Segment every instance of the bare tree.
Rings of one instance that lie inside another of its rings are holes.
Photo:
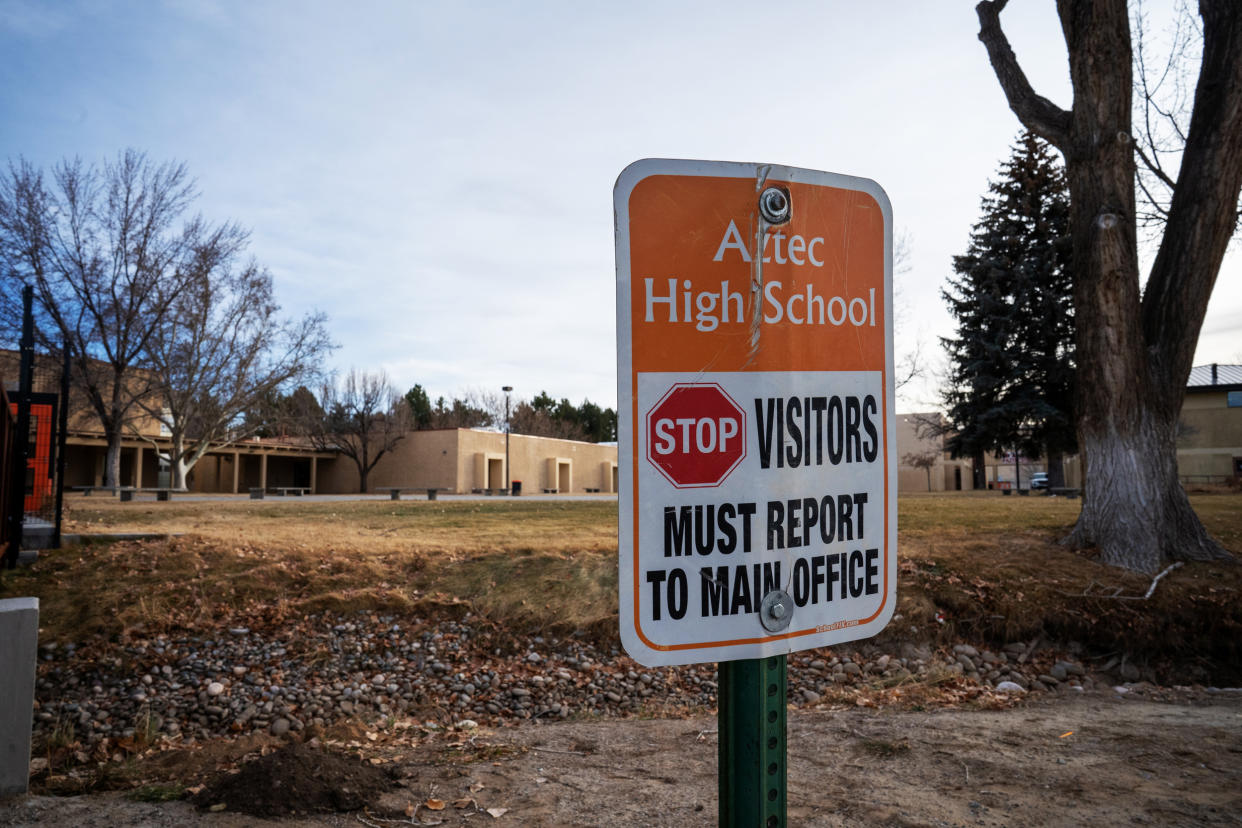
[[[139,412],[139,403],[151,393],[150,375],[140,370],[152,335],[166,317],[171,303],[192,277],[191,261],[203,255],[219,255],[237,244],[240,232],[231,225],[212,227],[199,217],[182,218],[197,194],[183,164],[152,164],[141,152],[126,150],[113,162],[88,167],[78,160],[61,162],[52,169],[50,179],[24,160],[11,164],[0,182],[0,302],[9,313],[20,306],[18,297],[22,283],[33,285],[45,347],[68,349],[74,377],[107,437],[105,479],[108,486],[119,483],[121,443],[128,424]]]
[[[464,399],[454,397],[449,403],[442,397],[438,397],[430,411],[429,422],[431,428],[443,429],[458,428],[481,428],[494,427],[494,416],[495,403],[480,398],[479,392],[467,391]],[[501,421],[503,426],[503,415]]]
[[[464,420],[471,424],[461,427],[505,429],[505,394],[499,390],[490,390],[478,387],[471,387],[463,390],[460,395],[453,398],[453,404],[449,411],[468,412]]]
[[[319,401],[323,414],[323,418],[315,418],[305,424],[305,430],[315,448],[322,451],[337,451],[354,461],[359,475],[359,493],[367,493],[369,474],[383,456],[394,448],[411,430],[411,419],[408,406],[404,398],[393,390],[385,373],[362,372],[352,368],[342,382],[328,381],[322,385]]]
[[[554,411],[544,408],[536,408],[530,401],[522,400],[515,406],[512,416],[512,429],[513,433],[567,440],[585,441],[589,438],[584,429],[575,421],[554,416]]]
[[[936,466],[942,455],[942,452],[933,450],[917,453],[907,453],[902,456],[902,462],[907,465],[925,470],[927,478],[927,491],[932,492],[931,474],[931,470]]]
[[[1076,274],[1074,295],[1078,367],[1078,435],[1084,459],[1084,504],[1070,544],[1098,547],[1103,562],[1152,573],[1170,560],[1212,560],[1229,554],[1209,537],[1191,507],[1177,476],[1176,429],[1195,347],[1221,261],[1236,227],[1242,176],[1242,4],[1231,0],[1200,0],[1202,58],[1178,173],[1167,177],[1171,190],[1161,242],[1145,287],[1141,289],[1137,251],[1136,156],[1133,122],[1133,47],[1126,0],[1060,0],[1057,4],[1068,51],[1074,103],[1067,111],[1033,90],[1002,29],[999,17],[1008,0],[986,0],[977,5],[981,39],[1010,106],[1023,124],[1059,149],[1065,158],[1071,196],[1071,233]]]
[[[1138,224],[1158,239],[1167,219],[1182,152],[1185,146],[1195,89],[1188,83],[1193,66],[1201,62],[1202,28],[1185,0],[1179,0],[1164,46],[1153,36],[1152,27],[1142,0],[1134,3],[1131,21],[1134,37],[1135,152],[1139,162],[1137,180],[1139,195]]]
[[[273,296],[271,275],[252,262],[238,268],[235,261],[242,247],[241,243],[226,249],[204,249],[192,259],[191,281],[170,302],[171,310],[155,328],[148,342],[147,359],[155,384],[155,393],[141,402],[144,409],[167,427],[171,440],[169,455],[173,488],[185,488],[186,475],[208,450],[247,438],[270,422],[243,415],[260,408],[263,401],[288,388],[318,380],[321,360],[331,348],[323,314],[311,314],[299,320],[283,319]]]
[[[894,296],[894,326],[898,331],[910,326],[910,311],[903,286],[896,283],[898,277],[904,277],[913,270],[912,257],[913,241],[909,231],[903,231],[896,235],[893,246]],[[922,350],[922,343],[916,334],[912,345],[903,351],[896,361],[894,383],[895,391],[900,394],[907,385],[925,376],[925,368]]]

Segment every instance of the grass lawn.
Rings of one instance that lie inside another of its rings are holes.
[[[66,532],[183,532],[173,539],[81,545],[43,554],[35,566],[3,575],[3,596],[38,595],[45,640],[75,641],[240,624],[257,627],[316,610],[381,610],[422,614],[473,612],[518,635],[542,631],[583,632],[602,639],[616,639],[616,503],[611,500],[271,502],[237,501],[132,503],[71,497]],[[880,638],[973,639],[995,643],[1041,636],[1053,641],[1077,641],[1098,652],[1141,649],[1155,658],[1242,661],[1242,568],[1229,564],[1189,564],[1163,578],[1150,600],[1130,600],[1145,593],[1152,579],[1110,569],[1058,545],[1076,517],[1081,501],[1039,497],[1002,497],[994,492],[903,496],[899,502],[899,615]],[[1192,502],[1214,537],[1242,556],[1242,496],[1230,494],[1192,495]]]

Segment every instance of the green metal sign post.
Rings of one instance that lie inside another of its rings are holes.
[[[787,659],[784,654],[760,659],[748,659],[719,663],[718,726],[719,750],[719,825],[723,828],[784,828],[787,824],[787,756],[786,729]]]
[[[787,654],[875,636],[886,626],[896,607],[897,472],[892,303],[892,210],[882,187],[867,179],[781,165],[676,159],[641,159],[623,169],[614,188],[617,275],[618,433],[618,604],[621,640],[628,655],[643,665],[719,664],[719,825],[770,828],[787,826]]]

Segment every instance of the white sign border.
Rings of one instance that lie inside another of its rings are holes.
[[[620,173],[614,187],[614,229],[615,233],[618,412],[618,566],[619,618],[622,643],[629,657],[647,666],[667,666],[761,658],[872,637],[882,631],[895,613],[897,568],[897,479],[893,320],[893,226],[891,202],[882,187],[871,179],[776,164],[651,158],[634,161]],[[887,477],[889,502],[886,506],[886,549],[888,597],[879,616],[868,623],[844,627],[794,639],[772,633],[759,643],[687,649],[654,649],[641,640],[629,619],[633,619],[634,497],[633,461],[635,442],[635,429],[631,325],[632,320],[629,200],[634,188],[646,178],[659,175],[735,178],[806,184],[861,192],[871,196],[880,207],[884,221],[885,348],[885,397]]]

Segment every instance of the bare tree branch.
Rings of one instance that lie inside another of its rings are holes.
[[[317,412],[309,413],[304,429],[316,449],[323,451],[338,451],[355,463],[359,476],[359,491],[364,494],[368,489],[369,474],[383,457],[405,437],[411,428],[410,410],[405,400],[394,392],[386,374],[351,370],[340,384],[334,381],[324,383],[320,392],[321,417]]]
[[[1153,158],[1149,158],[1147,154],[1143,151],[1142,145],[1136,142],[1135,147],[1136,152],[1146,168],[1164,184],[1171,189],[1176,186],[1176,182],[1168,175],[1154,158],[1156,153],[1153,150]],[[1160,214],[1167,216],[1167,209],[1159,206],[1153,205]]]
[[[1070,114],[1035,92],[1020,65],[1001,27],[999,16],[1009,0],[984,0],[975,7],[980,25],[979,38],[986,48],[995,73],[1011,108],[1027,127],[1064,152],[1069,141]]]
[[[1137,178],[1138,189],[1146,208],[1138,214],[1141,226],[1159,235],[1167,221],[1169,206],[1187,138],[1187,129],[1193,97],[1185,82],[1202,58],[1197,45],[1202,42],[1202,31],[1195,16],[1184,1],[1178,3],[1170,35],[1163,47],[1153,48],[1150,24],[1142,0],[1135,3],[1132,18],[1134,49],[1134,91],[1136,128],[1134,138],[1134,150],[1141,163]]]
[[[1200,7],[1203,20],[1203,56],[1177,185],[1170,201],[1166,227],[1142,298],[1141,321],[1146,345],[1153,357],[1152,371],[1166,388],[1184,388],[1210,295],[1226,249],[1237,225],[1238,201],[1242,183],[1242,57],[1242,12],[1234,1],[1202,0]]]
[[[904,454],[901,459],[903,464],[924,470],[927,478],[927,490],[932,492],[931,471],[943,457],[943,452],[938,450],[928,450],[928,451]]]
[[[907,385],[924,376],[925,368],[922,351],[923,345],[922,340],[917,340],[914,345],[912,350],[905,353],[896,363],[894,377],[894,387],[896,392],[901,392]]]
[[[74,377],[108,438],[106,480],[112,486],[119,482],[121,439],[143,400],[152,392],[148,375],[141,370],[150,336],[188,280],[193,250],[228,229],[211,227],[201,218],[184,216],[197,194],[184,164],[149,162],[145,155],[130,148],[99,168],[68,159],[53,167],[47,186],[42,172],[23,160],[9,166],[8,174],[0,177],[0,303],[14,309],[19,286],[27,282],[34,287],[45,345],[59,349],[61,339],[70,354]]]
[[[211,244],[196,251],[192,281],[172,303],[172,312],[150,332],[147,353],[152,373],[158,384],[158,392],[142,407],[167,427],[171,438],[170,460],[175,488],[185,488],[188,471],[210,450],[244,439],[269,424],[260,418],[243,419],[243,415],[261,409],[261,402],[292,386],[316,382],[322,375],[319,366],[331,347],[323,314],[311,314],[300,320],[283,319],[275,302],[270,274],[252,262],[237,269],[233,263],[241,248]]]

